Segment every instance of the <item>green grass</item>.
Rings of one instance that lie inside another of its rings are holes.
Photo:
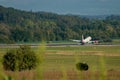
[[[120,79],[119,75],[120,69],[120,46],[87,46],[71,47],[69,46],[65,47],[46,47],[46,50],[44,47],[34,48],[33,49],[37,54],[40,50],[40,53],[43,52],[42,50],[45,50],[44,61],[43,62],[40,66],[40,70],[39,68],[37,72],[41,76],[43,72],[43,78],[47,78],[54,79],[54,77],[56,78],[55,80],[79,80],[74,78],[77,78],[79,74],[84,75],[81,77],[79,77],[79,79],[84,78],[85,75],[87,75],[91,77],[91,79],[89,79],[89,77],[86,79],[82,79],[85,80],[98,80],[97,75],[99,75],[98,72],[105,75],[102,75],[101,77],[103,77],[98,79],[101,80],[106,80],[106,78],[105,76],[107,75],[110,77],[107,77],[109,80],[118,80]],[[89,66],[89,70],[86,72],[81,72],[77,71],[76,66],[76,62],[86,62]],[[2,57],[9,49],[0,48],[0,58],[2,58]],[[71,77],[71,79],[68,79],[68,77]],[[34,80],[35,78],[31,79],[29,80]],[[35,79],[38,80],[42,80],[40,79]],[[40,78],[42,77],[37,77]],[[105,74],[104,72],[105,70]],[[0,73],[2,73],[1,71]],[[11,74],[13,74],[12,72]],[[41,49],[42,48],[44,49]],[[34,74],[34,71],[33,72]],[[28,75],[28,72],[27,73]],[[69,76],[70,75],[72,76]],[[27,78],[28,80],[28,77]],[[72,78],[73,76],[73,79]]]
[[[116,67],[115,69],[118,69],[120,65],[120,64],[118,64],[120,61],[120,46],[86,46],[72,47],[69,46],[65,47],[46,47],[46,54],[48,55],[45,55],[45,60],[44,64],[52,66],[52,65],[56,66],[55,65],[62,63],[68,67],[70,66],[68,65],[74,65],[69,67],[74,67],[75,59],[75,54],[77,54],[78,59],[83,62],[87,62],[90,65],[96,66],[96,68],[98,64],[97,64],[99,60],[98,61],[100,54],[105,55],[106,55],[105,58],[105,62],[107,62],[106,64],[108,65],[109,69],[114,69],[114,67]],[[0,50],[0,56],[2,56],[5,52],[9,50],[10,49],[6,49],[2,48]],[[34,51],[36,51],[39,49],[37,48],[33,48]],[[69,55],[70,54],[72,55]]]
[[[62,55],[47,55],[46,60],[45,58],[44,68],[46,69],[57,68],[57,66],[61,64],[65,66],[66,67],[68,68],[66,69],[76,69],[75,66],[75,60],[74,56]],[[78,59],[80,62],[85,62],[89,64],[90,68],[90,71],[92,67],[95,67],[95,70],[100,70],[98,69],[100,65],[99,64],[99,60],[100,56],[90,55],[80,55],[79,54]],[[107,70],[112,70],[110,69],[115,70],[120,70],[120,63],[119,65],[120,60],[120,56],[106,56],[105,55],[104,60],[106,64]]]
[[[56,52],[54,51],[69,51],[76,52],[74,51],[79,52],[88,52],[86,51],[93,52],[102,52],[107,54],[111,53],[114,54],[112,53],[116,54],[120,54],[120,46],[86,46],[72,47],[68,46],[66,47],[47,47],[47,49],[45,49],[49,52],[50,51]]]
[[[120,44],[120,39],[113,39],[112,42],[112,44]]]

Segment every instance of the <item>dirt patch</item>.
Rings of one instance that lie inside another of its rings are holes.
[[[120,80],[120,71],[114,70],[110,70],[106,71],[106,73],[105,75],[104,72],[98,71],[89,71],[91,70],[86,71],[82,71],[82,72],[74,70],[74,69],[63,71],[65,72],[60,71],[55,69],[56,70],[47,70],[42,73],[43,77],[42,75],[43,79],[42,80],[98,80],[102,77],[107,79],[103,79],[106,80]],[[8,76],[10,76],[13,78],[11,79],[18,80],[40,80],[42,79],[37,79],[40,78],[37,74],[37,72],[35,71],[27,71],[17,72],[7,71],[4,73]],[[0,80],[4,80],[2,79],[0,78]],[[103,77],[103,73],[104,75]]]
[[[52,53],[48,52],[45,54],[53,54],[66,55],[76,55],[74,54],[81,55],[92,55],[105,56],[120,56],[120,54],[112,53],[105,53],[102,51],[87,51],[79,52],[65,51],[59,51],[55,53],[50,52]]]
[[[60,80],[64,78],[65,76],[65,80],[97,80],[102,78],[100,77],[105,78],[107,78],[104,80],[119,80],[120,78],[120,73],[119,75],[120,71],[107,71],[105,75],[103,76],[100,74],[104,74],[102,72],[98,71],[89,71],[77,72],[73,70],[68,70],[70,71],[66,71],[66,76],[67,74],[66,78],[65,75],[60,71],[48,71],[44,72],[44,80]]]

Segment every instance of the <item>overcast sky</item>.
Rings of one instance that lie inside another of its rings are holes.
[[[61,14],[70,14],[85,15],[104,15],[108,14],[106,15],[110,14],[108,15],[113,14],[120,14],[120,0],[0,0],[0,5],[7,7],[12,7],[18,9],[30,11],[30,10],[35,11],[40,11],[51,12]]]

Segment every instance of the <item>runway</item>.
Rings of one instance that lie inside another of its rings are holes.
[[[79,44],[0,44],[0,48],[17,48],[23,45],[27,45],[31,47],[36,47],[43,46],[43,45],[47,47],[64,47],[71,46],[72,47],[77,46],[75,47],[80,46],[120,46],[120,44],[87,44],[83,45]]]

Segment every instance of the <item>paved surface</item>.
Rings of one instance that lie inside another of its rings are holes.
[[[100,45],[88,44],[83,45],[77,44],[48,44],[45,46],[57,47],[61,46],[59,47],[72,46],[120,46],[120,44],[116,44],[118,45],[114,44],[106,44],[108,45],[104,44]],[[18,48],[20,46],[25,44],[0,44],[0,48]],[[26,44],[32,47],[36,47],[41,46],[40,44]]]

